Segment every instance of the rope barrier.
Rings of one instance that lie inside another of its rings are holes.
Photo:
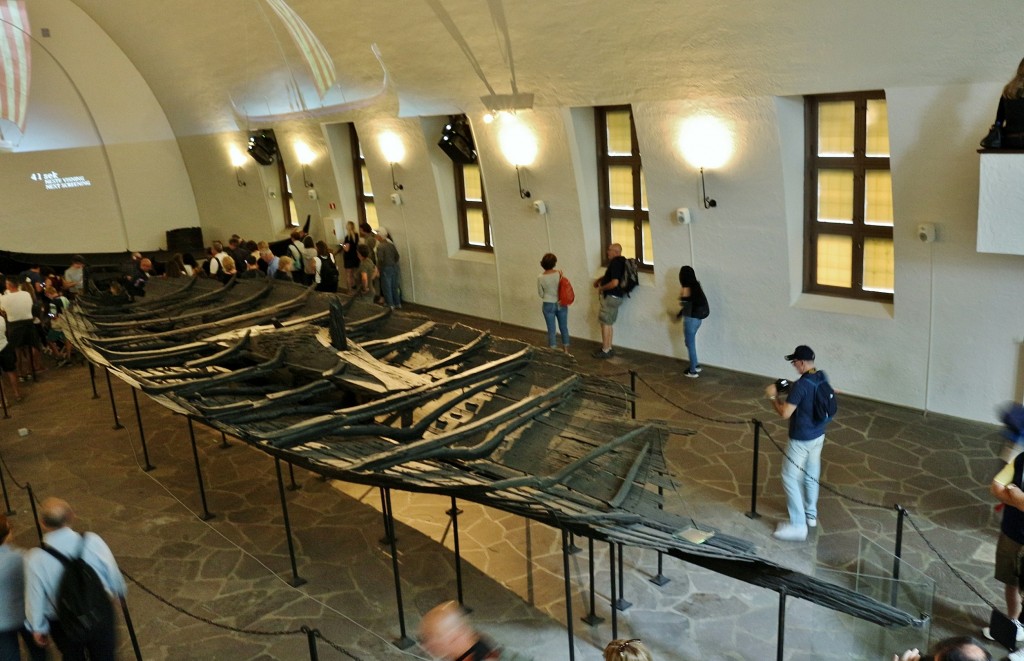
[[[660,398],[670,405],[679,410],[692,416],[703,420],[720,424],[750,424],[751,420],[731,420],[716,418],[700,414],[690,410],[677,404],[671,400],[637,373],[637,379],[646,386]]]
[[[991,601],[980,593],[959,570],[955,568],[924,533],[910,515],[909,511],[904,509],[906,518],[928,548],[939,560],[965,587],[982,601],[985,605],[994,610],[999,610]],[[808,478],[814,481],[822,489],[831,493],[841,499],[874,509],[891,510],[889,506],[871,502],[844,493],[838,489],[822,482],[808,473],[805,468],[795,463],[781,446],[771,435],[765,426],[761,423],[761,428],[774,446],[782,455],[786,461],[795,466]],[[748,424],[748,420],[728,420],[718,419],[696,413],[672,401],[640,376],[638,374],[637,379],[645,385],[660,398],[678,410],[698,418],[708,421],[721,424]]]

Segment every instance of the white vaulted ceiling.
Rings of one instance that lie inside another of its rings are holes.
[[[1005,81],[1021,56],[1020,36],[1024,31],[1024,5],[1018,0],[860,0],[490,0],[290,0],[289,4],[313,30],[329,52],[338,73],[338,91],[329,94],[326,103],[353,101],[373,94],[381,86],[382,70],[370,50],[375,42],[392,77],[392,95],[402,116],[480,110],[487,88],[434,8],[444,8],[496,93],[511,93],[510,69],[503,56],[502,31],[492,18],[492,9],[503,10],[519,91],[535,93],[535,106],[573,106],[655,99],[798,94],[885,87]],[[315,108],[321,104],[289,38],[263,0],[73,0],[118,44],[148,82],[179,136],[233,129],[237,121],[231,100],[250,115]],[[302,103],[288,89],[293,78],[304,92]],[[35,36],[46,25],[32,25]]]

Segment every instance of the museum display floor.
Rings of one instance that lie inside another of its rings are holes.
[[[129,579],[128,603],[144,659],[310,659],[304,627],[320,631],[320,659],[386,659],[427,658],[416,645],[402,650],[392,644],[400,632],[390,547],[380,542],[384,533],[378,489],[326,481],[304,470],[283,468],[287,504],[301,586],[294,586],[274,459],[236,440],[199,425],[195,429],[209,521],[204,516],[187,421],[140,395],[137,400],[152,470],[146,471],[132,391],[115,378],[112,387],[122,429],[115,429],[106,380],[97,372],[95,399],[86,366],[59,369],[49,364],[36,383],[21,384],[26,396],[0,424],[0,452],[18,545],[38,543],[26,488],[29,483],[37,499],[58,495],[72,503],[81,528],[96,531],[107,541]],[[692,434],[670,436],[664,449],[678,486],[665,494],[666,508],[756,544],[761,554],[784,566],[889,595],[888,582],[855,572],[869,563],[891,572],[899,505],[909,512],[903,531],[902,577],[911,585],[899,593],[900,607],[929,611],[933,618],[924,629],[889,632],[790,597],[785,603],[785,659],[873,659],[952,634],[975,634],[987,621],[989,608],[960,582],[929,547],[925,537],[986,599],[1000,606],[1002,590],[990,577],[999,519],[987,490],[1003,444],[998,428],[846,396],[826,438],[818,526],[804,543],[777,542],[770,535],[786,509],[779,476],[785,432],[762,393],[767,379],[706,365],[699,379],[683,378],[687,362],[620,348],[611,360],[592,359],[595,343],[577,340],[572,349],[580,368],[628,386],[635,371],[638,417],[667,420]],[[507,646],[538,660],[569,659],[560,530],[460,500],[459,532],[464,600],[479,628]],[[627,609],[616,616],[619,637],[642,638],[658,659],[775,659],[780,601],[778,594],[666,557],[662,565],[668,584],[655,586],[656,553],[627,547],[623,555]],[[422,614],[440,601],[456,598],[454,539],[446,497],[392,492],[405,622],[410,639]],[[586,540],[576,539],[583,552],[569,556],[575,659],[596,659],[611,636],[607,543],[594,547],[596,627],[580,621],[590,611],[589,555]],[[436,320],[458,321],[538,345],[545,343],[541,332],[415,307]],[[754,419],[761,421],[756,518],[750,518]],[[123,625],[120,658],[134,657]],[[780,356],[778,377],[791,372]],[[842,374],[829,374],[842,391]]]

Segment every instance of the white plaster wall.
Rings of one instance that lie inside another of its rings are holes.
[[[17,233],[5,239],[5,248],[34,252],[108,251],[126,249],[146,250],[163,246],[166,229],[198,225],[198,216],[189,180],[173,133],[156,99],[136,69],[106,35],[78,6],[67,0],[34,0],[29,6],[29,17],[36,37],[28,125],[18,153],[0,156],[0,178],[4,179],[4,216],[42,230],[62,218],[61,231]],[[37,185],[25,176],[27,164],[67,176],[86,176],[93,181],[93,187],[40,195]],[[83,145],[96,152],[84,163],[78,151]],[[50,28],[50,38],[40,38],[40,27]]]
[[[975,419],[992,420],[994,404],[1016,396],[1020,315],[1012,301],[1020,288],[1019,259],[974,253],[977,182],[976,134],[986,123],[995,91],[987,86],[888,89],[896,222],[897,295],[895,305],[859,304],[799,295],[802,221],[802,104],[789,99],[755,98],[640,103],[634,106],[647,179],[657,268],[625,306],[615,336],[617,345],[683,357],[680,327],[669,320],[674,309],[678,266],[692,262],[709,292],[713,313],[700,332],[701,362],[774,377],[791,371],[782,356],[798,343],[811,344],[842,390],[862,396]],[[402,167],[406,204],[400,209],[381,207],[382,223],[407,230],[414,259],[415,301],[533,328],[543,328],[533,287],[539,255],[551,248],[576,284],[578,298],[570,313],[573,336],[597,339],[596,304],[588,280],[600,272],[596,219],[582,215],[581,188],[591,166],[577,140],[592,140],[592,127],[578,127],[580,114],[539,110],[526,115],[542,137],[538,162],[526,171],[533,199],[545,199],[551,211],[548,219],[537,217],[517,194],[514,170],[503,161],[489,127],[474,121],[496,241],[494,260],[468,259],[448,250],[438,196],[417,187],[446,185],[425,153],[433,141],[413,127],[402,133],[417,144]],[[675,135],[683,118],[706,110],[726,120],[736,135],[736,152],[730,164],[706,177],[710,194],[720,202],[716,209],[702,209],[697,173],[677,155]],[[367,153],[376,190],[390,188],[390,177],[378,154]],[[916,227],[919,222],[937,222],[941,240],[928,246],[916,240]],[[962,376],[978,370],[979,363],[986,365],[986,382],[965,389]],[[695,221],[688,227],[675,223],[673,210],[682,205],[692,209]],[[364,140],[395,120],[359,126]],[[422,167],[432,174],[423,180],[415,172]]]

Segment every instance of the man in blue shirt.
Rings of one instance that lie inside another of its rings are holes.
[[[115,659],[116,645],[113,618],[99,626],[92,639],[82,643],[75,643],[67,639],[56,616],[57,593],[64,569],[61,561],[42,548],[34,548],[28,552],[25,563],[25,598],[26,624],[39,646],[46,646],[51,637],[65,659],[84,659],[87,650],[90,659]],[[40,505],[40,523],[44,531],[43,543],[69,559],[81,556],[95,571],[112,599],[125,596],[124,579],[109,548],[101,538],[91,532],[81,536],[70,527],[75,515],[67,502],[57,498],[48,498]]]
[[[785,357],[801,376],[790,388],[785,400],[780,399],[776,384],[769,385],[765,391],[776,413],[789,421],[789,440],[786,450],[786,459],[782,466],[783,487],[787,497],[788,522],[780,524],[772,536],[784,541],[804,541],[809,529],[817,526],[817,504],[821,467],[820,458],[824,440],[824,434],[828,419],[815,420],[814,411],[814,396],[817,386],[827,378],[823,372],[817,370],[814,363],[815,355],[812,349],[805,345],[798,345],[792,354]]]

